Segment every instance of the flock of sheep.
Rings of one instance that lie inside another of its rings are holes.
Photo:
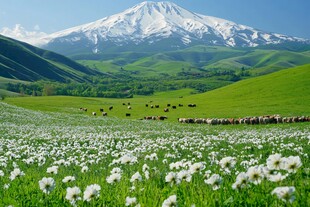
[[[178,118],[178,123],[194,123],[198,124],[221,125],[227,125],[246,124],[250,125],[263,124],[272,124],[287,123],[306,122],[310,122],[310,117],[302,116],[286,117],[282,117],[279,115],[266,115],[264,116],[251,117],[237,118]],[[142,119],[147,120],[164,120],[168,118],[167,116],[146,116]],[[162,110],[165,112],[169,112],[169,107],[175,110],[177,106],[171,106],[171,104],[167,104],[167,107]],[[100,112],[102,116],[107,116],[108,114],[103,108],[99,108]],[[153,105],[145,104],[146,107],[153,108],[159,108],[159,105]],[[122,103],[130,110],[131,110],[130,102],[126,103]],[[188,107],[196,107],[196,104],[188,104]],[[87,112],[87,108],[80,108],[81,111]],[[129,113],[125,113],[126,118],[132,115]],[[109,111],[113,110],[113,106],[109,106]],[[98,114],[96,112],[92,112],[92,115],[95,116]],[[178,107],[183,107],[183,104],[179,104]]]
[[[301,116],[291,117],[282,117],[279,115],[270,115],[266,116],[253,117],[237,118],[178,118],[179,123],[195,123],[199,124],[220,125],[225,125],[246,124],[251,125],[262,124],[270,124],[289,123],[304,122],[308,122],[310,121],[310,117]]]

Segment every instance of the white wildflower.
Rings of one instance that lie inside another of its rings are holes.
[[[173,195],[169,197],[165,200],[164,201],[162,205],[162,207],[173,207],[177,206],[177,199],[176,195]]]
[[[170,172],[166,175],[165,180],[166,182],[171,184],[172,185],[177,182],[177,174],[174,172]]]
[[[122,172],[121,168],[117,167],[113,168],[110,172],[112,174],[117,173],[121,174]]]
[[[260,184],[264,177],[264,175],[263,170],[261,166],[253,166],[249,168],[248,167],[247,175],[249,179],[249,181],[255,184],[255,185]]]
[[[146,164],[145,163],[142,167],[142,171],[144,172],[150,169],[148,165]]]
[[[101,188],[98,184],[93,184],[88,186],[87,186],[85,191],[84,192],[83,196],[83,200],[88,202],[92,200],[93,198],[98,197],[99,197]]]
[[[137,172],[133,175],[132,176],[130,180],[130,182],[138,181],[142,181],[142,177],[140,173],[138,172]]]
[[[75,186],[76,187],[68,187],[66,190],[67,194],[66,192],[66,196],[65,198],[70,201],[71,204],[74,205],[75,205],[76,201],[81,200],[80,193],[81,195],[81,191],[80,188]]]
[[[292,187],[287,187],[287,186],[285,187],[277,187],[273,190],[271,194],[274,195],[274,194],[280,199],[285,202],[289,202],[288,201],[291,203],[295,200],[295,194],[294,196],[295,191],[295,187],[291,186]]]
[[[230,172],[230,170],[234,168],[236,164],[237,163],[236,158],[228,156],[229,157],[226,157],[222,158],[219,162],[219,164],[223,170],[227,171],[225,172]]]
[[[39,181],[39,186],[42,191],[47,194],[49,194],[55,187],[55,182],[53,178],[49,177],[50,178],[43,177],[42,180]]]
[[[126,204],[124,205],[129,206],[135,206],[133,205],[137,204],[137,198],[135,197],[128,197],[127,195],[126,200]]]
[[[213,189],[214,190],[218,190],[220,187],[221,182],[222,184],[222,178],[221,176],[217,174],[213,174],[209,179],[205,180],[205,183],[211,185]]]
[[[273,170],[277,170],[284,169],[284,159],[283,159],[281,154],[274,154],[270,155],[267,159],[267,165],[268,169]]]
[[[63,183],[67,183],[70,182],[75,181],[75,177],[73,176],[66,176],[62,181]]]
[[[83,166],[81,170],[82,173],[88,172],[89,170],[90,169],[86,166]]]
[[[199,163],[195,163],[190,166],[189,170],[191,174],[193,174],[197,172],[199,172],[205,169],[205,165],[201,162],[197,162]]]
[[[14,180],[15,178],[20,177],[25,175],[25,173],[18,168],[16,168],[11,172],[10,176],[10,180]]]
[[[299,156],[291,156],[285,159],[285,170],[286,170],[290,173],[296,173],[298,168],[299,168],[303,165],[302,164],[301,160]]]
[[[106,178],[106,181],[111,184],[118,182],[121,180],[121,174],[119,173],[114,173],[112,174]]]
[[[58,173],[58,166],[54,166],[47,168],[47,172],[46,170],[47,173],[56,174]]]
[[[192,175],[191,172],[190,172],[186,170],[183,170],[177,173],[177,184],[181,183],[183,180],[187,182],[191,182]]]
[[[238,189],[243,188],[247,186],[249,181],[248,182],[248,177],[246,173],[244,172],[242,172],[238,174],[236,178],[236,181],[232,186],[233,189]]]

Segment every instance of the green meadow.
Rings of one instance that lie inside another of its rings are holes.
[[[270,74],[245,80],[208,92],[200,94],[193,94],[193,89],[185,89],[174,91],[156,93],[152,96],[134,96],[133,98],[125,99],[92,98],[78,97],[52,96],[30,97],[9,97],[4,100],[7,103],[35,110],[74,113],[84,113],[90,116],[93,111],[99,113],[99,109],[102,108],[109,114],[107,116],[130,119],[140,119],[146,116],[167,116],[169,121],[175,121],[180,117],[204,118],[213,117],[222,118],[235,117],[268,115],[273,114],[279,114],[283,116],[310,116],[310,86],[309,82],[310,78],[310,64],[283,70]],[[85,107],[89,111],[83,112],[79,111],[79,107]],[[189,104],[196,104],[198,107],[192,108],[186,107]],[[159,108],[151,108],[151,105],[159,105]],[[176,106],[176,110],[166,105]],[[164,108],[169,108],[169,112],[164,112]],[[126,113],[131,113],[130,117],[125,116]],[[108,110],[110,106],[114,106],[111,111]],[[130,102],[131,109],[127,109]],[[179,107],[180,103],[184,107]]]

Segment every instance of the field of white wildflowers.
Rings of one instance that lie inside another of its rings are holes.
[[[122,120],[113,118],[30,111],[0,102],[0,206],[144,206],[148,207],[167,206],[282,206],[310,206],[310,164],[309,159],[310,145],[310,123],[256,126],[224,126],[186,125],[175,123],[148,121]]]

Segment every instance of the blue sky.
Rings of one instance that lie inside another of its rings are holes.
[[[4,28],[14,28],[17,24],[25,30],[38,32],[51,33],[93,21],[118,13],[143,1],[135,0],[0,0],[0,32]],[[184,8],[197,13],[222,18],[259,29],[266,31],[310,39],[310,0],[215,0],[170,0]]]

